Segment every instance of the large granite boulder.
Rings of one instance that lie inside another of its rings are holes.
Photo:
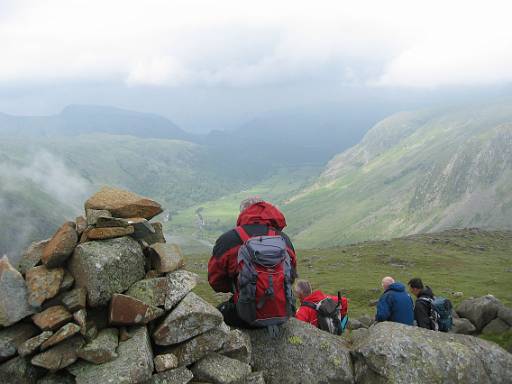
[[[147,330],[145,326],[133,329],[131,336],[128,340],[120,342],[117,351],[118,357],[111,361],[98,365],[90,363],[84,361],[80,361],[67,369],[76,377],[77,384],[97,384],[101,383],[118,384],[134,384],[143,382],[150,379],[154,368],[153,361],[153,355]]]
[[[149,305],[154,306],[164,306],[165,304],[166,297],[169,293],[169,286],[167,277],[159,277],[155,278],[149,278],[139,281],[132,285],[126,293],[126,295],[130,296],[139,300]]]
[[[506,306],[501,306],[498,311],[498,312],[497,316],[506,323],[510,326],[512,327],[512,308],[504,307]]]
[[[487,335],[490,334],[499,334],[504,333],[510,330],[511,327],[506,322],[499,318],[496,318],[490,322],[483,328],[482,333]]]
[[[6,255],[0,259],[0,326],[9,326],[24,318],[25,317],[34,313],[34,309],[28,303],[28,296],[27,287],[24,279],[20,272],[13,268]]]
[[[85,209],[103,210],[107,210],[115,217],[125,218],[142,217],[149,220],[156,215],[162,212],[160,204],[150,199],[143,197],[131,192],[119,189],[109,187],[105,187],[88,199],[85,203]]]
[[[473,383],[477,384],[494,383],[509,383],[512,376],[512,355],[495,344],[471,336],[437,332],[390,322],[383,322],[371,327],[366,334],[355,340],[352,352],[356,382],[361,384],[370,383],[421,383]]]
[[[128,237],[123,237],[107,240],[86,242],[77,246],[71,258],[68,266],[75,279],[76,285],[87,289],[87,304],[93,307],[108,304],[113,294],[124,292],[134,283],[144,277],[144,257],[141,246],[134,240]]]
[[[292,318],[281,327],[282,333],[278,338],[272,338],[265,329],[244,331],[249,334],[252,346],[252,362],[255,370],[264,372],[266,384],[323,383],[354,383],[350,352],[345,341],[340,337],[325,332],[307,323]]]
[[[195,364],[191,369],[196,380],[200,380],[218,384],[228,384],[244,378],[251,373],[251,367],[247,364],[216,353],[211,353]]]
[[[497,317],[499,309],[503,306],[500,301],[491,295],[487,295],[478,298],[462,301],[456,309],[457,313],[460,317],[469,319],[475,326],[479,333],[486,325]]]

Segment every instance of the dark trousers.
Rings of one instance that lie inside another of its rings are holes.
[[[224,318],[224,322],[228,325],[232,327],[249,329],[256,328],[247,323],[239,317],[237,312],[236,305],[233,301],[233,299],[231,299],[217,306],[217,308],[222,314]]]

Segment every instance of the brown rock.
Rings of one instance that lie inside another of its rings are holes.
[[[120,237],[129,235],[133,233],[135,229],[131,226],[126,227],[120,227],[98,228],[92,228],[89,232],[88,230],[87,236],[89,240],[100,240]]]
[[[108,328],[100,331],[96,338],[80,348],[77,352],[79,357],[89,362],[96,364],[102,364],[114,360],[117,356],[116,349],[117,349],[119,340],[118,335],[118,330],[115,328]]]
[[[50,331],[44,331],[38,335],[27,340],[18,347],[18,354],[21,356],[27,356],[32,354],[47,340],[54,334]]]
[[[78,241],[78,235],[76,231],[74,222],[65,222],[53,236],[45,248],[41,260],[47,267],[56,267],[62,265],[72,253]]]
[[[31,306],[38,307],[46,300],[52,298],[59,292],[62,281],[63,280],[64,272],[63,268],[57,268],[49,269],[44,265],[30,268],[26,273],[26,282],[28,290],[28,301]]]
[[[83,337],[76,335],[69,339],[68,339],[52,348],[33,357],[31,361],[33,365],[45,368],[51,371],[57,371],[73,364],[78,359],[77,351],[84,343]]]
[[[102,216],[97,219],[95,226],[97,228],[121,227],[127,227],[130,225],[127,219],[114,217],[110,217]]]
[[[63,306],[54,306],[32,316],[33,321],[40,329],[44,331],[51,330],[55,330],[59,328],[64,324],[68,322],[72,319],[72,314],[67,311]]]
[[[129,296],[121,294],[114,294],[110,305],[109,314],[109,320],[110,324],[121,325],[135,325],[146,324],[151,321],[164,314],[164,311],[160,308],[149,305],[139,300]]]
[[[31,324],[26,324],[20,323],[4,329],[0,329],[0,362],[4,361],[16,355],[18,347],[31,337],[38,333],[38,329]]]
[[[162,212],[161,205],[154,201],[127,191],[109,187],[105,187],[86,201],[85,206],[86,209],[102,209],[110,211],[113,216],[124,218],[141,217],[149,219]]]
[[[76,324],[72,323],[68,323],[61,328],[46,341],[41,345],[41,350],[44,350],[65,340],[76,334],[80,331],[80,327]]]
[[[161,372],[176,368],[178,367],[178,360],[177,358],[174,354],[170,353],[168,354],[164,354],[155,356],[154,361],[155,370],[158,372]]]
[[[131,337],[131,336],[126,327],[125,328],[124,326],[119,328],[119,341],[121,342],[129,340]]]
[[[184,266],[184,262],[183,257],[181,250],[178,245],[174,244],[157,243],[150,246],[151,252],[151,263],[154,269],[155,269],[160,273],[165,273],[172,272]]]
[[[25,274],[27,270],[37,265],[41,262],[41,259],[44,249],[50,240],[51,239],[47,239],[42,241],[37,242],[33,242],[24,252],[18,266],[18,270],[23,274]]]
[[[71,312],[75,312],[86,307],[86,290],[83,288],[76,288],[72,290],[63,294],[61,300],[62,304]]]
[[[78,216],[80,217],[76,217],[75,222],[76,226],[76,230],[79,237],[84,232],[87,227],[87,219],[82,216]]]

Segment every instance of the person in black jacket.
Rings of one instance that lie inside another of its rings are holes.
[[[418,327],[434,330],[436,329],[436,325],[434,322],[432,310],[434,311],[433,305],[434,295],[430,287],[424,286],[422,280],[419,278],[413,278],[408,283],[410,290],[416,297],[414,312],[414,318]]]

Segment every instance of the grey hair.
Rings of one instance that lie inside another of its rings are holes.
[[[392,277],[388,276],[387,276],[382,279],[382,284],[381,282],[382,287],[386,290],[389,286],[395,282],[395,281]]]
[[[250,206],[259,202],[263,202],[264,201],[261,197],[257,196],[251,196],[241,201],[240,206],[240,212],[244,211],[244,210]]]
[[[301,279],[297,279],[295,283],[294,289],[297,295],[299,295],[304,296],[302,297],[309,296],[312,292],[312,288],[310,282],[307,280]]]

